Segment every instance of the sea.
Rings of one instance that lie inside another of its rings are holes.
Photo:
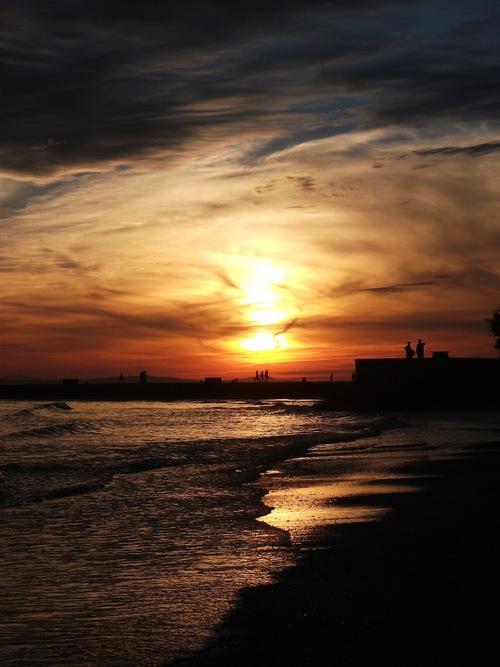
[[[263,401],[165,402],[88,402],[0,401],[0,664],[4,667],[159,667],[201,648],[238,600],[242,589],[269,583],[283,570],[297,565],[308,550],[322,548],[324,528],[348,521],[380,521],[389,510],[386,494],[418,490],[418,475],[411,486],[404,480],[403,466],[437,457],[467,456],[474,450],[500,441],[500,413],[434,412],[336,412],[318,401],[286,400]],[[356,496],[383,491],[384,503],[356,503]]]

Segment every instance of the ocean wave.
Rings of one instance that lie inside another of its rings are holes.
[[[270,410],[281,413],[302,414],[317,410],[318,400],[312,400],[290,401],[284,400],[267,400],[263,401],[254,401],[252,405],[261,406]]]
[[[33,406],[32,410],[34,411],[38,410],[57,411],[69,411],[74,409],[65,402],[52,402],[50,403],[42,404]]]
[[[1,419],[5,421],[15,421],[20,418],[41,417],[69,412],[74,409],[69,405],[61,401],[55,401],[52,403],[45,403],[33,405],[31,407],[18,410],[2,415]]]
[[[390,444],[384,444],[381,442],[374,444],[370,439],[367,443],[362,440],[357,440],[354,445],[351,443],[341,444],[334,449],[334,456],[348,456],[360,454],[386,454],[402,452],[417,452],[424,451],[429,452],[438,448],[430,445],[425,441],[414,443],[406,443],[406,442]],[[325,450],[319,449],[317,455],[323,455]]]
[[[374,420],[372,425],[375,425],[383,431],[395,429],[410,428],[414,427],[414,424],[412,422],[394,417],[389,417],[377,416]]]
[[[254,406],[260,417],[248,403],[240,407],[237,413],[216,407],[202,413],[203,420],[210,425],[218,414],[214,429],[189,428],[194,416],[200,415],[191,408],[161,407],[154,413],[153,428],[149,428],[151,417],[149,410],[127,412],[113,407],[107,419],[102,419],[102,410],[96,414],[79,406],[72,412],[59,403],[38,405],[29,420],[21,420],[24,428],[11,434],[12,448],[5,450],[2,461],[3,479],[3,504],[8,506],[91,493],[103,488],[118,476],[136,475],[161,469],[181,469],[185,465],[189,479],[195,469],[213,472],[213,478],[227,474],[233,485],[234,470],[239,470],[238,483],[252,479],[281,461],[302,456],[319,444],[341,453],[375,450],[390,444],[378,436],[383,432],[411,427],[411,423],[398,418],[366,414],[317,414],[312,403],[289,403],[283,400]],[[264,411],[301,413],[291,419],[285,414],[277,420]],[[185,423],[189,437],[183,438],[177,426]],[[76,415],[89,418],[75,419]]]
[[[52,403],[45,403],[33,405],[31,407],[20,410],[16,410],[13,412],[8,412],[0,417],[1,420],[6,422],[19,420],[19,418],[27,418],[34,417],[41,418],[53,415],[62,414],[73,410],[72,406],[62,401],[55,401]]]
[[[117,477],[151,472],[190,464],[190,460],[173,460],[167,457],[140,455],[133,460],[103,461],[99,459],[82,461],[68,461],[54,458],[41,460],[13,461],[4,464],[0,471],[0,506],[12,506],[61,499],[78,495],[90,494],[104,489]]]
[[[105,487],[105,483],[97,483],[95,484],[80,484],[73,486],[58,488],[48,491],[42,496],[30,498],[30,502],[37,503],[52,500],[56,500],[95,492],[100,490]]]
[[[44,413],[50,413],[67,412],[73,410],[71,406],[64,402],[57,401],[48,403],[31,405],[31,407],[18,410],[4,416],[4,418],[11,418],[26,417],[40,415]]]
[[[23,430],[18,431],[10,434],[10,438],[29,438],[35,436],[45,438],[70,434],[75,434],[98,430],[99,428],[95,423],[88,421],[76,421],[62,424],[53,424],[46,426]]]

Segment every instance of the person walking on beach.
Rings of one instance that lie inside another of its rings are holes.
[[[409,340],[408,342],[404,349],[405,349],[407,359],[411,359],[415,354],[415,352],[411,346],[411,342]]]
[[[418,339],[418,342],[416,346],[416,350],[417,358],[424,358],[424,349],[425,343],[420,340],[422,339]]]
[[[259,374],[258,370],[256,370],[255,375],[254,382],[260,382]]]

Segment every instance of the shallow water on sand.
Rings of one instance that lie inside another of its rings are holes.
[[[319,411],[311,401],[224,402],[220,403],[24,403],[0,402],[1,537],[0,662],[4,666],[44,665],[74,667],[160,665],[203,644],[243,587],[258,585],[300,559],[300,549],[316,546],[321,525],[347,520],[369,520],[381,516],[377,509],[343,506],[340,500],[362,488],[368,494],[384,489],[372,481],[382,479],[391,490],[399,485],[389,472],[393,463],[411,458],[455,454],[466,444],[483,442],[498,436],[498,420],[492,416],[357,415]]]

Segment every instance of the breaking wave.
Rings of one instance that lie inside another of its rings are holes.
[[[59,436],[67,434],[75,434],[98,430],[99,428],[97,424],[87,421],[76,421],[68,423],[54,424],[46,426],[18,431],[10,434],[10,437],[17,438],[27,438],[36,437],[49,438],[55,436]]]

